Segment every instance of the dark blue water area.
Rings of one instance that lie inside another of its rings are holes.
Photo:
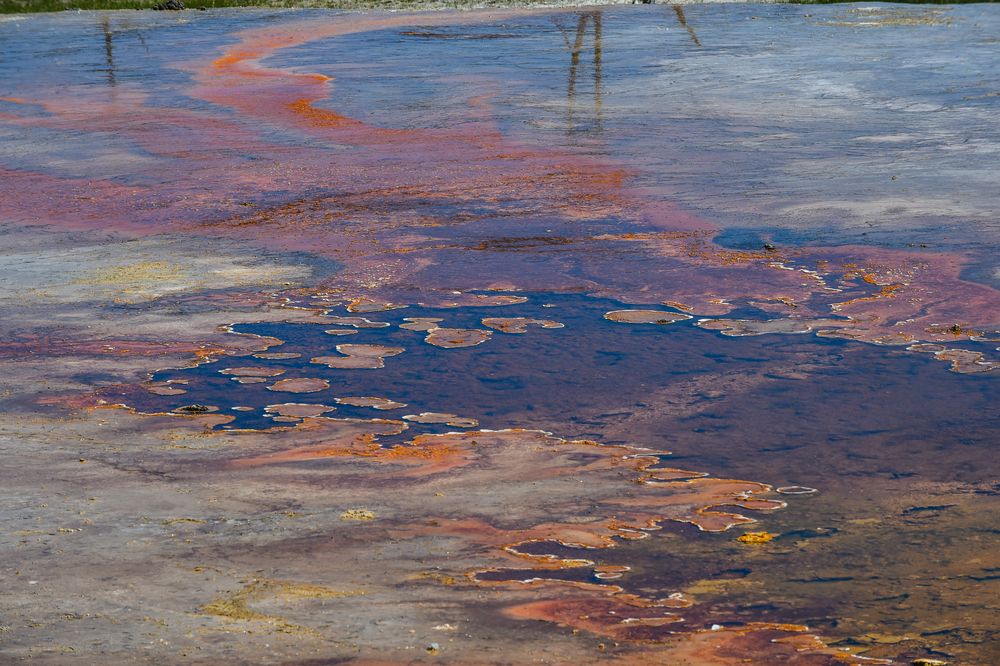
[[[448,308],[412,307],[360,316],[392,325],[345,336],[330,336],[323,331],[338,325],[275,323],[238,325],[237,332],[276,337],[286,341],[268,352],[298,352],[303,357],[284,361],[229,356],[191,369],[156,372],[154,380],[187,379],[189,393],[175,396],[137,395],[133,406],[144,412],[168,411],[190,404],[212,405],[237,418],[222,429],[278,427],[263,411],[266,405],[288,402],[337,406],[333,418],[395,418],[425,411],[450,413],[478,419],[482,428],[528,427],[553,431],[560,436],[629,444],[673,452],[670,464],[746,476],[749,469],[768,482],[815,484],[820,477],[924,474],[939,478],[982,481],[995,472],[991,454],[997,443],[996,376],[957,375],[928,355],[809,335],[774,335],[734,338],[697,328],[694,319],[667,325],[621,324],[603,319],[606,312],[627,307],[618,302],[579,294],[530,293],[528,303],[504,307]],[[405,317],[438,317],[450,328],[482,328],[482,317],[527,317],[564,322],[564,329],[529,328],[523,335],[494,332],[491,340],[471,348],[443,349],[424,343],[425,333],[397,328]],[[306,377],[326,379],[331,388],[314,393],[296,394],[266,390],[271,383],[240,385],[218,371],[242,365],[285,369],[279,379]],[[404,354],[386,358],[383,369],[344,370],[308,363],[311,357],[336,354],[337,344],[375,344],[404,347]],[[408,404],[406,408],[385,411],[335,404],[334,397],[377,396]],[[411,424],[411,429],[388,444],[420,433],[455,431],[451,426]],[[761,313],[748,309],[733,315],[760,317]],[[232,406],[252,406],[253,412],[231,411]],[[334,316],[357,316],[337,308]]]

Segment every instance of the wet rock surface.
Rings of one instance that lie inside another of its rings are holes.
[[[349,15],[323,12],[114,13],[21,17],[0,23],[0,53],[24,66],[0,71],[0,235],[0,439],[5,592],[0,659],[48,663],[594,663],[997,663],[996,431],[1000,330],[992,154],[997,143],[994,36],[1000,17],[992,6],[867,8],[734,6]]]

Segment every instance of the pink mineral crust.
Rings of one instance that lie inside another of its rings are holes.
[[[266,388],[272,391],[298,393],[309,393],[321,391],[329,388],[329,384],[326,380],[314,378],[291,378],[278,381]]]

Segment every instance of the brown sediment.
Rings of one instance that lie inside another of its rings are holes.
[[[383,397],[355,396],[334,398],[338,404],[342,404],[360,407],[369,407],[380,410],[388,410],[401,408],[408,406],[404,403],[398,402]]]
[[[741,666],[748,663],[786,664],[790,666],[829,666],[835,664],[848,664],[852,666],[888,666],[898,662],[855,655],[844,649],[830,647],[802,625],[754,622],[739,627],[725,627],[717,625],[712,628],[673,636],[660,649],[654,648],[647,652],[626,656],[619,661],[631,664],[641,664],[660,655],[667,663],[688,664],[703,664],[713,666]]]
[[[357,313],[364,313],[379,312],[408,307],[406,305],[387,303],[382,303],[366,298],[354,298],[346,305],[346,309],[350,312]]]
[[[272,385],[267,387],[271,391],[298,393],[308,393],[321,391],[329,388],[329,384],[326,380],[314,378],[291,378],[287,379],[279,380]]]
[[[375,322],[362,317],[353,317],[331,316],[326,318],[326,322],[329,323],[344,326],[350,326],[356,328],[384,328],[391,325],[386,322]],[[342,333],[333,333],[337,335]]]
[[[301,418],[310,417],[317,417],[329,412],[334,411],[336,407],[320,404],[292,403],[282,403],[278,404],[267,405],[264,409],[265,413],[288,417],[297,417]]]
[[[183,406],[174,409],[173,412],[180,414],[191,415],[195,415],[206,414],[216,412],[219,410],[219,406],[206,405],[194,403],[196,404],[192,404]]]
[[[636,309],[638,310],[616,310],[605,313],[604,318],[618,323],[641,324],[667,324],[693,318],[689,315],[669,311],[647,310]]]
[[[637,640],[649,640],[656,637],[664,638],[670,634],[664,627],[684,620],[682,616],[669,610],[677,606],[650,601],[643,605],[629,603],[612,597],[581,596],[558,599],[551,599],[527,603],[505,609],[504,613],[510,617],[523,620],[541,620],[578,630],[583,630],[622,641]]]
[[[522,334],[526,332],[528,327],[533,325],[538,327],[551,329],[556,328],[563,328],[565,324],[551,320],[536,319],[521,317],[501,318],[495,317],[481,319],[483,325],[488,327],[505,333],[518,334]]]
[[[160,382],[148,382],[144,384],[147,391],[153,394],[167,396],[184,394],[188,392],[184,386],[188,385],[188,380],[168,380]]]
[[[460,417],[454,414],[430,412],[425,412],[418,414],[404,415],[402,418],[407,421],[424,424],[443,424],[455,427],[469,428],[476,427],[480,424],[476,419]]]
[[[289,352],[275,352],[271,353],[265,352],[263,353],[258,353],[252,354],[252,357],[267,360],[283,360],[301,357],[301,353]]]
[[[476,346],[485,342],[491,337],[492,332],[478,329],[468,329],[442,328],[441,327],[430,329],[424,340],[429,344],[443,348],[459,348]]]
[[[337,336],[341,336],[357,334],[359,330],[353,329],[326,329],[324,332],[327,334]]]
[[[178,395],[186,393],[188,392],[183,389],[166,386],[150,386],[147,390],[152,393],[165,396]]]
[[[962,374],[982,374],[1000,371],[1000,361],[993,361],[987,360],[984,353],[970,350],[949,347],[939,344],[919,343],[910,345],[907,349],[917,352],[932,353],[936,359],[949,362],[951,371]]]
[[[193,354],[201,358],[224,354],[228,349],[218,346],[199,342],[135,340],[69,340],[39,337],[27,340],[0,342],[0,358],[39,356],[53,357],[70,356],[110,355],[115,356],[167,356],[181,354]]]
[[[430,331],[440,327],[437,325],[444,319],[438,318],[415,317],[415,318],[408,317],[404,319],[406,323],[398,325],[400,328],[415,331]]]
[[[257,367],[248,367],[225,368],[218,371],[220,374],[229,375],[240,378],[266,378],[279,376],[285,373],[285,370],[279,368]]]
[[[911,334],[898,332],[875,335],[860,333],[854,331],[849,328],[838,328],[836,329],[824,329],[815,331],[818,337],[831,338],[836,338],[860,341],[881,346],[904,346],[913,343],[914,338]]]
[[[724,335],[734,337],[782,333],[787,334],[797,334],[811,332],[819,328],[835,326],[851,327],[851,320],[820,319],[779,318],[780,319],[762,320],[704,319],[694,322],[696,326],[709,330],[718,331]],[[832,336],[838,331],[822,331]]]
[[[394,435],[403,432],[407,427],[404,422],[379,419],[366,420],[352,419],[333,419],[326,417],[306,417],[294,426],[297,433],[307,433],[318,442],[282,449],[273,452],[233,460],[229,463],[234,469],[276,465],[317,460],[328,458],[361,457],[375,456],[382,450],[375,439],[377,435]]]
[[[522,296],[499,294],[495,295],[485,294],[460,293],[442,297],[438,299],[420,303],[424,307],[447,308],[474,307],[492,307],[514,305],[527,302],[529,298]]]
[[[373,344],[345,344],[335,347],[343,356],[322,356],[311,358],[311,363],[326,365],[331,368],[350,369],[373,369],[384,368],[384,358],[395,356],[404,352],[405,348]]]

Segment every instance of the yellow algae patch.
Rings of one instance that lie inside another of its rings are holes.
[[[414,318],[404,318],[406,323],[398,325],[400,328],[415,331],[429,331],[438,328],[438,324],[444,319],[438,318],[429,318],[418,317]]]
[[[426,571],[413,574],[407,577],[411,580],[430,580],[443,585],[455,585],[460,581],[454,576],[437,571]]]
[[[762,532],[747,532],[739,536],[736,540],[745,544],[764,544],[774,539],[775,535],[770,533],[761,531]]]
[[[636,309],[638,310],[618,310],[605,313],[604,318],[618,323],[641,324],[668,324],[692,318],[690,315],[680,313],[665,311]]]
[[[254,266],[245,264],[246,258],[228,253],[198,252],[185,246],[179,240],[148,239],[110,245],[104,244],[77,247],[71,261],[48,261],[58,257],[60,251],[41,247],[24,253],[24,258],[33,264],[36,258],[45,269],[27,268],[25,284],[37,286],[41,298],[60,301],[101,298],[127,303],[147,301],[169,293],[201,291],[263,283],[274,284],[307,276],[310,270],[304,266]],[[162,260],[169,255],[170,261]]]
[[[406,305],[387,303],[382,303],[366,298],[362,297],[353,299],[347,304],[346,308],[349,312],[360,313],[380,312],[408,307]]]
[[[267,387],[268,390],[284,392],[299,393],[304,393],[317,392],[323,390],[328,389],[330,385],[326,380],[315,378],[293,378],[276,381],[273,385]]]
[[[721,319],[707,319],[699,320],[695,325],[703,329],[718,331],[724,335],[733,337],[752,336],[770,334],[800,334],[810,332],[820,327],[842,326],[850,326],[851,322],[847,320],[829,319],[814,319],[780,318],[771,320],[743,320]]]
[[[76,280],[75,284],[127,286],[139,283],[155,283],[165,281],[175,280],[183,276],[183,267],[177,264],[173,264],[163,261],[147,261],[104,268],[93,271],[86,277]]]
[[[355,329],[327,329],[323,332],[330,335],[338,336],[342,336],[356,334],[359,332]]]
[[[376,518],[376,514],[370,510],[362,508],[353,508],[344,511],[340,516],[341,521],[371,521]]]
[[[287,629],[297,627],[280,618],[255,611],[251,608],[251,604],[270,600],[281,601],[292,601],[312,599],[330,599],[364,595],[359,591],[343,591],[335,590],[319,585],[262,579],[255,579],[240,590],[229,596],[217,599],[201,607],[203,613],[231,620],[246,621],[263,621],[275,624]]]
[[[269,414],[275,414],[284,417],[298,417],[302,418],[311,417],[317,417],[325,413],[335,410],[337,408],[331,406],[320,404],[292,403],[282,403],[269,405],[265,407],[264,411]]]
[[[287,352],[262,352],[251,355],[256,358],[268,360],[283,360],[301,357],[301,353]]]
[[[356,328],[384,328],[391,325],[386,322],[375,322],[362,317],[332,316],[324,319],[325,323],[343,326],[350,326]]]
[[[342,404],[360,407],[368,407],[380,410],[388,410],[406,407],[406,404],[398,402],[382,397],[356,396],[334,398],[338,404]]]
[[[405,348],[371,344],[345,344],[335,347],[344,356],[321,356],[312,358],[310,362],[325,365],[330,368],[351,369],[376,369],[384,367],[384,358],[398,355],[404,352]]]
[[[525,333],[529,325],[533,325],[550,329],[563,328],[565,324],[551,320],[546,320],[527,318],[522,317],[508,318],[491,317],[482,319],[482,324],[488,327],[504,333],[517,334],[521,334]]]
[[[477,329],[435,328],[430,330],[425,338],[426,343],[443,348],[458,348],[476,346],[488,340],[493,332]]]
[[[405,420],[417,423],[426,424],[445,424],[450,426],[466,428],[476,427],[480,424],[477,419],[460,417],[454,414],[444,413],[425,412],[415,415],[406,415],[402,417]]]

